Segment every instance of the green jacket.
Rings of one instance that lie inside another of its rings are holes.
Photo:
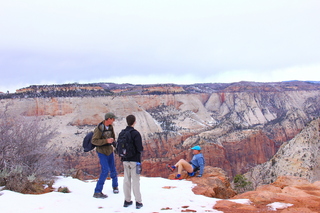
[[[114,150],[114,146],[111,144],[107,143],[107,138],[114,138],[115,140],[115,135],[114,130],[112,125],[110,125],[106,127],[102,121],[94,130],[94,133],[92,139],[92,144],[96,145],[96,148],[97,152],[107,155],[108,155],[112,154]]]

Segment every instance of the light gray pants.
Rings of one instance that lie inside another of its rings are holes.
[[[131,187],[136,201],[137,202],[141,203],[142,201],[140,190],[140,174],[137,174],[136,171],[136,163],[138,162],[128,161],[123,161],[124,171],[123,192],[124,190],[125,200],[128,202],[132,201],[131,200]]]

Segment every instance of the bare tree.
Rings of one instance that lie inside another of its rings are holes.
[[[53,145],[50,145],[50,141],[57,135],[57,131],[50,126],[42,123],[38,118],[32,119],[21,116],[13,116],[8,114],[7,105],[6,109],[0,113],[0,185],[4,185],[6,189],[24,193],[35,192],[39,190],[39,186],[52,182],[55,175],[59,173],[63,167],[61,160],[60,161]]]

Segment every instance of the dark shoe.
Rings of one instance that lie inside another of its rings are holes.
[[[167,168],[172,172],[174,171],[176,167],[174,166],[169,165],[171,164],[167,164]]]
[[[143,204],[138,202],[136,202],[136,209],[141,209],[139,208],[143,207]]]
[[[124,203],[123,207],[127,207],[133,204],[133,202],[131,200],[130,202],[124,201]]]
[[[177,174],[174,179],[179,180],[183,179],[182,178],[180,174]]]
[[[118,187],[113,187],[113,192],[114,194],[118,194],[119,192],[119,191]]]
[[[93,197],[96,198],[102,198],[103,199],[109,197],[101,192],[99,193],[94,193]]]

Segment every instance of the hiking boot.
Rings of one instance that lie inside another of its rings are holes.
[[[136,202],[136,209],[141,209],[139,208],[143,207],[143,204],[138,202]]]
[[[114,194],[118,194],[119,192],[119,191],[118,187],[113,187],[113,192]]]
[[[179,180],[183,179],[182,178],[180,174],[177,174],[174,179]]]
[[[167,168],[172,172],[174,171],[176,167],[174,166],[169,165],[171,164],[167,164]]]
[[[93,197],[96,198],[102,198],[103,199],[109,197],[101,192],[98,193],[94,193]]]
[[[123,207],[127,207],[133,204],[133,202],[131,200],[130,202],[124,201],[124,203]]]

